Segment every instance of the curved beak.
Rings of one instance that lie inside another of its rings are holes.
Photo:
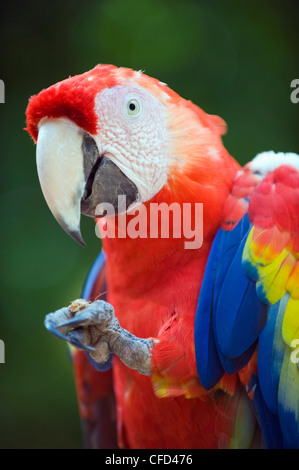
[[[80,230],[80,202],[84,192],[85,182],[83,160],[83,154],[81,150],[82,140],[82,132],[77,126],[67,119],[45,119],[40,126],[37,143],[37,149],[36,153],[37,161],[37,168],[39,179],[44,197],[52,213],[63,229],[73,238],[82,245],[85,246]]]
[[[37,169],[42,190],[46,201],[52,213],[63,229],[73,238],[82,245],[85,246],[80,230],[80,213],[93,217],[97,217],[96,210],[98,204],[107,203],[115,208],[115,214],[119,213],[118,208],[118,196],[126,195],[126,209],[139,199],[138,188],[108,157],[100,154],[95,141],[90,134],[86,133],[70,120],[65,118],[55,119],[44,118],[40,123],[37,144]]]

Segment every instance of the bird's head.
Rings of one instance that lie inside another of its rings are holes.
[[[130,211],[134,206],[151,200],[165,188],[173,195],[185,191],[178,185],[182,175],[190,181],[191,186],[194,181],[210,184],[219,178],[219,166],[223,165],[225,174],[229,157],[222,144],[220,136],[225,132],[225,123],[220,117],[208,115],[196,106],[182,98],[163,83],[140,72],[108,65],[98,65],[89,72],[69,78],[42,91],[30,99],[26,113],[27,119],[27,129],[37,144],[37,164],[38,174],[44,196],[51,211],[64,230],[80,243],[84,244],[80,231],[80,213],[95,217],[98,204],[105,202],[113,205],[117,211],[118,196],[126,195],[126,210]]]

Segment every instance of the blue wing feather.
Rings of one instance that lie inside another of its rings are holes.
[[[263,305],[257,301],[254,282],[250,287],[251,291],[249,293],[246,289],[250,283],[242,271],[241,263],[242,251],[240,247],[245,241],[250,228],[250,223],[248,214],[246,214],[232,231],[224,231],[220,229],[221,239],[219,250],[219,261],[217,267],[217,275],[215,281],[215,293],[213,301],[213,318],[214,330],[216,333],[215,339],[220,360],[224,369],[228,374],[232,374],[236,372],[246,365],[253,353],[255,348],[255,343],[258,334],[254,334],[254,319],[251,319],[251,328],[245,325],[246,333],[240,339],[240,328],[238,322],[233,329],[228,323],[228,319],[239,318],[242,327],[243,317],[248,320],[248,308],[247,310],[248,298],[252,303],[251,295],[254,302],[258,304],[258,310],[256,314],[259,319],[263,314]],[[236,335],[239,339],[238,343],[233,341],[227,343],[231,349],[241,343],[238,351],[227,351],[222,341],[224,332],[223,327],[229,333],[227,328],[231,328],[231,333]],[[222,324],[220,328],[222,337],[217,335],[217,318]],[[239,310],[237,307],[236,297],[239,297],[241,304]],[[243,279],[244,284],[242,286],[239,278]],[[225,300],[223,296],[229,297]]]
[[[227,274],[227,271],[230,266],[237,251],[244,237],[248,232],[250,225],[248,214],[246,214],[232,231],[225,231],[219,228],[218,234],[220,234],[221,238],[219,246],[219,261],[217,267],[217,276],[215,282],[215,294],[214,305],[216,309],[217,307],[219,297],[219,293],[222,287],[223,282]]]
[[[105,255],[103,250],[102,250],[97,257],[92,266],[89,272],[83,288],[81,297],[86,300],[90,300],[91,295],[93,287],[100,272],[104,266],[105,262]]]
[[[297,364],[296,364],[290,360],[291,349],[286,345],[280,376],[278,395],[278,414],[280,421],[284,439],[285,448],[299,448],[299,402],[298,398],[299,392],[299,376]]]
[[[272,413],[267,406],[264,400],[263,395],[261,391],[258,377],[254,374],[249,385],[249,391],[252,391],[254,408],[255,408],[257,418],[261,427],[266,444],[269,449],[273,449],[274,448],[279,449],[284,447],[283,440],[280,423],[277,414]]]
[[[203,386],[207,389],[212,388],[221,378],[224,372],[218,353],[213,328],[213,310],[214,288],[217,265],[219,250],[222,235],[219,231],[214,241],[213,245],[206,268],[205,274],[198,303],[195,321],[195,345],[197,365],[198,375]]]
[[[288,408],[290,401],[287,385],[291,382],[293,374],[287,364],[284,369],[284,380],[280,380],[285,347],[281,334],[281,326],[287,302],[287,296],[273,306],[268,306],[259,300],[255,281],[244,273],[242,263],[243,251],[250,228],[247,214],[231,232],[225,232],[220,229],[215,238],[207,264],[197,308],[195,323],[195,348],[198,373],[201,383],[208,390],[218,383],[224,372],[231,374],[237,372],[249,362],[259,340],[259,350],[258,361],[259,377],[254,375],[249,388],[251,392],[256,415],[261,427],[266,444],[269,448],[294,447],[298,446],[298,424],[297,417],[299,410],[295,410],[297,400],[293,399],[293,411]]]
[[[227,232],[220,229],[215,238],[206,268],[198,303],[195,321],[195,345],[198,373],[202,384],[208,389],[213,387],[222,376],[224,371],[230,374],[234,373],[246,365],[254,350],[257,338],[265,322],[266,308],[257,298],[254,282],[248,279],[242,271],[242,253],[250,225],[247,213],[234,230]]]
[[[217,337],[217,342],[222,352],[226,357],[233,358],[237,358],[250,348],[251,345],[256,341],[266,322],[266,306],[257,298],[255,283],[246,276],[242,269],[242,255],[246,239],[244,238],[232,262],[222,286],[219,296],[218,306],[215,313],[215,329]]]
[[[260,385],[265,401],[271,412],[276,413],[278,412],[278,390],[280,378],[280,374],[286,346],[283,340],[281,332],[284,313],[289,298],[289,294],[287,294],[278,302],[268,308],[268,318],[267,323],[260,336],[259,341],[258,368]]]

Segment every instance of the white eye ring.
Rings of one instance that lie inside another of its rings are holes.
[[[140,106],[138,101],[134,99],[130,99],[127,104],[127,108],[128,114],[133,115],[137,115],[140,111]]]

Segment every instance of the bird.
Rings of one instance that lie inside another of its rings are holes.
[[[142,72],[112,65],[99,64],[89,71],[65,79],[31,97],[26,110],[26,128],[35,143],[38,175],[44,197],[53,215],[68,235],[84,246],[80,225],[81,214],[94,218],[101,243],[81,296],[69,305],[46,315],[45,326],[50,332],[71,345],[79,406],[87,447],[96,448],[166,449],[265,448],[298,448],[299,375],[298,371],[299,315],[299,155],[289,152],[262,151],[243,167],[225,149],[221,138],[226,132],[226,122],[218,116],[208,114],[189,100],[184,99],[163,82]]]

